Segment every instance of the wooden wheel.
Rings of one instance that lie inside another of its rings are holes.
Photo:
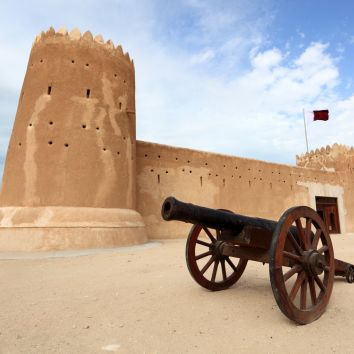
[[[274,231],[270,249],[270,256],[269,265],[271,285],[276,302],[283,313],[289,318],[300,324],[307,324],[319,318],[324,312],[331,296],[335,270],[333,249],[330,237],[321,218],[313,209],[303,206],[288,209],[281,217]]]
[[[220,230],[211,230],[200,224],[195,224],[191,229],[187,240],[186,249],[186,261],[190,273],[196,282],[203,287],[210,290],[215,291],[226,289],[236,283],[241,276],[247,264],[247,260],[239,259],[236,263],[234,258],[230,260],[230,257],[221,255],[219,251],[219,247],[222,243]]]

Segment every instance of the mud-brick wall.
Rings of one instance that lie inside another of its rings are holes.
[[[121,47],[114,47],[111,42],[104,43],[100,36],[94,40],[90,31],[81,36],[79,31],[55,33],[53,28],[38,37],[32,48],[26,74],[21,92],[17,113],[6,159],[0,203],[1,206],[66,206],[135,209],[136,202],[135,171],[135,86],[134,67],[128,55],[123,54]]]
[[[242,214],[267,218],[277,220],[287,208],[297,205],[308,205],[315,208],[315,195],[337,196],[341,216],[342,230],[345,225],[345,199],[343,186],[345,177],[337,172],[329,172],[291,166],[269,163],[261,161],[198,151],[138,141],[137,146],[137,197],[138,211],[143,217],[150,238],[165,238],[182,237],[187,234],[190,226],[180,222],[164,222],[161,218],[160,212],[162,203],[165,198],[171,195],[181,200],[214,208],[223,208]]]

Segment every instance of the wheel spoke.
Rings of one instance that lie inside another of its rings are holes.
[[[215,261],[213,270],[212,275],[211,282],[215,282],[217,272],[219,261],[219,259],[215,259],[217,260]]]
[[[328,250],[328,246],[322,246],[321,248],[316,251],[321,254]]]
[[[225,259],[222,259],[221,262],[222,274],[224,282],[225,281],[227,277],[225,263]]]
[[[322,232],[322,230],[321,229],[317,229],[313,240],[312,243],[312,248],[315,249],[316,249],[319,241],[320,236]]]
[[[215,237],[213,236],[207,227],[203,226],[202,227],[203,229],[206,233],[212,242],[215,243],[216,241]]]
[[[311,298],[312,304],[314,307],[316,304],[316,291],[313,277],[311,277],[307,280],[309,281],[309,286]]]
[[[216,258],[216,257],[214,254],[209,260],[200,271],[202,275],[203,274],[204,274],[215,260]]]
[[[237,269],[236,267],[230,259],[228,256],[226,259],[227,262],[230,266],[236,273]]]
[[[295,265],[288,271],[283,275],[284,279],[284,283],[285,282],[289,279],[295,274],[299,272],[302,268],[298,263],[297,265]]]
[[[297,278],[293,287],[289,295],[290,300],[293,301],[295,298],[305,277],[305,272],[302,272],[298,274]]]
[[[316,273],[314,276],[314,279],[321,290],[325,292],[326,290],[326,288],[322,281]]]
[[[285,256],[287,258],[294,260],[298,262],[300,262],[300,256],[294,254],[286,251],[283,251],[283,256]]]
[[[301,310],[305,310],[306,309],[307,285],[307,277],[305,273],[305,278],[303,282],[302,283],[301,287],[300,302],[300,308]]]
[[[198,260],[213,254],[213,251],[209,251],[204,253],[203,253],[195,257],[195,260]]]
[[[305,236],[310,243],[311,230],[312,220],[311,218],[306,218],[306,229]]]
[[[204,246],[209,247],[213,244],[211,244],[201,240],[197,240],[196,243],[197,243]]]
[[[308,250],[310,245],[309,244],[309,240],[307,238],[304,233],[304,228],[303,230],[302,224],[300,219],[296,219],[295,221],[297,229],[299,233],[300,237],[303,242],[304,248],[306,250]]]
[[[216,232],[217,240],[220,240],[221,238],[221,234],[220,230],[217,229]]]
[[[299,255],[303,254],[302,253],[302,250],[299,244],[296,240],[292,233],[289,230],[288,235],[288,237],[293,246]]]

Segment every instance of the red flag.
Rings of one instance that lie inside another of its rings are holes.
[[[325,121],[327,121],[329,118],[329,111],[327,110],[320,110],[316,111],[313,111],[314,115],[314,121],[320,120]]]

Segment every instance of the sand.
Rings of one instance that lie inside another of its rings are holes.
[[[74,252],[28,253],[0,253],[0,260],[0,353],[210,353],[333,353],[353,353],[354,307],[354,287],[340,278],[335,280],[334,289],[326,312],[320,319],[306,326],[299,326],[288,320],[280,311],[276,304],[271,290],[267,266],[250,261],[239,283],[222,292],[210,292],[197,285],[188,273],[184,257],[185,240],[172,240],[152,243],[142,246],[128,248]],[[337,235],[333,237],[336,258],[354,263],[354,235]]]

